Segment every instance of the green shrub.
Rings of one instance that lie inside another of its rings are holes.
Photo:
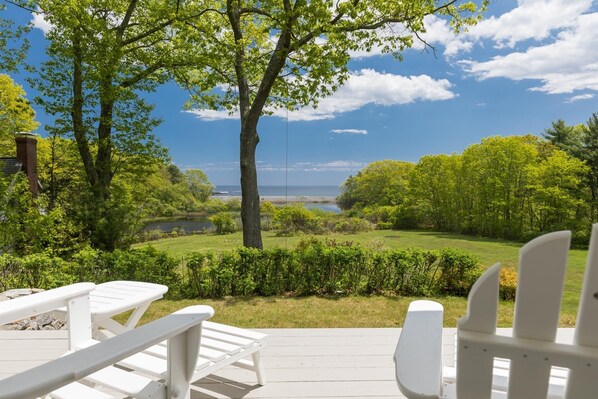
[[[178,273],[179,262],[165,253],[149,247],[138,250],[106,252],[88,248],[82,250],[76,254],[68,261],[46,253],[33,254],[22,257],[16,257],[9,255],[0,255],[0,290],[24,287],[50,289],[78,282],[89,282],[100,283],[116,280],[130,280],[150,282],[169,286],[168,296],[175,298],[184,295],[181,275]]]
[[[271,202],[267,201],[263,201],[260,205],[261,223],[262,230],[267,231],[271,230],[273,227],[273,220],[276,213],[276,208]]]
[[[379,230],[391,230],[393,227],[393,223],[391,222],[378,222],[376,225],[376,229]]]
[[[45,253],[29,255],[21,258],[5,254],[0,256],[0,290],[22,287],[52,288],[80,281],[99,283],[116,280],[134,280],[163,284],[169,287],[168,298],[191,298],[258,295],[367,294],[392,294],[410,296],[451,295],[466,295],[480,272],[476,259],[464,252],[452,249],[437,251],[410,249],[383,250],[368,248],[349,242],[323,241],[313,238],[302,239],[295,249],[278,248],[263,250],[241,248],[219,254],[194,252],[185,259],[183,273],[179,268],[179,261],[151,247],[127,251],[104,252],[89,248],[83,249],[67,261]],[[509,285],[505,285],[503,298],[510,296]]]
[[[320,234],[324,232],[323,228],[315,214],[306,209],[302,204],[293,204],[295,205],[286,206],[276,209],[275,217],[276,227],[279,231],[278,235],[293,235],[301,232],[315,234]]]
[[[77,282],[74,276],[70,271],[70,265],[65,261],[57,257],[53,257],[43,253],[33,254],[21,258],[21,267],[23,271],[25,286],[39,288],[50,289]]]
[[[272,295],[291,294],[300,295],[323,294],[358,294],[389,293],[408,296],[449,295],[466,295],[480,272],[476,259],[466,253],[449,249],[441,251],[432,251],[420,249],[372,250],[349,242],[339,243],[308,238],[301,241],[294,250],[277,248],[266,250],[242,248],[217,255],[197,253],[190,255],[186,262],[189,273],[190,292],[201,297],[220,297],[230,295]]]
[[[193,289],[192,296],[202,297],[209,296],[207,294],[211,288],[208,285],[210,281],[209,276],[209,270],[213,263],[214,254],[210,252],[206,253],[196,252],[191,252],[186,259],[186,266],[189,273],[189,279],[190,287]]]
[[[398,206],[368,206],[363,209],[363,213],[366,219],[373,223],[393,223],[397,213]]]
[[[24,284],[20,284],[21,281],[23,281],[22,271],[20,259],[16,257],[12,256],[8,254],[2,254],[0,257],[0,292],[2,292],[13,288],[24,287]]]
[[[17,257],[6,254],[0,256],[0,291],[17,288],[38,288],[49,289],[73,283],[78,281],[76,277],[72,272],[70,263],[46,253],[30,254],[23,257]]]
[[[440,275],[438,279],[438,292],[442,294],[462,296],[466,296],[474,282],[481,276],[481,270],[478,265],[479,261],[473,256],[462,250],[447,248],[440,251],[439,263]]]
[[[347,234],[355,234],[360,232],[369,231],[373,229],[372,224],[366,220],[360,218],[354,217],[344,218],[339,221],[334,228],[335,232]]]
[[[233,214],[230,212],[220,212],[208,218],[214,224],[217,234],[227,234],[235,232],[237,228]]]

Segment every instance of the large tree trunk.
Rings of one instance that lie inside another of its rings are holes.
[[[259,141],[259,137],[257,133],[257,121],[254,123],[246,123],[242,124],[240,139],[240,161],[242,198],[241,205],[241,214],[243,234],[243,246],[262,249],[260,204],[257,180],[257,174],[255,156],[256,147]]]
[[[98,128],[98,148],[95,162],[89,143],[83,116],[84,101],[83,80],[83,50],[79,31],[75,31],[73,37],[74,62],[73,67],[73,103],[71,112],[74,135],[90,189],[90,197],[84,206],[86,208],[84,222],[89,233],[92,244],[95,248],[111,251],[115,249],[118,238],[114,227],[113,218],[110,207],[110,189],[112,176],[111,163],[111,128],[114,105],[114,99],[112,95],[111,78],[107,77],[100,90],[101,103],[100,116],[100,122]]]

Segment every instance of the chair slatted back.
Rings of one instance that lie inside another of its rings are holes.
[[[598,388],[598,225],[594,225],[587,264],[574,345],[555,344],[560,311],[571,233],[566,231],[551,233],[534,239],[522,248],[520,254],[517,293],[512,337],[496,336],[499,278],[499,264],[495,265],[484,273],[472,289],[468,301],[468,314],[459,321],[457,359],[457,399],[490,399],[492,395],[493,362],[495,357],[510,359],[509,384],[507,394],[508,399],[545,399],[549,391],[549,381],[552,365],[571,369],[564,398],[571,399],[595,398]]]
[[[574,344],[586,347],[598,348],[598,223],[593,226],[582,291],[581,294],[575,333]],[[587,393],[592,391],[596,392],[598,387],[597,382],[597,375],[598,363],[594,367],[586,366],[586,368],[570,370],[566,392],[566,397],[570,399],[589,397]],[[597,397],[595,393],[593,397]]]

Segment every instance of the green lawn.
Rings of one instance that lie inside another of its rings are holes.
[[[214,320],[242,326],[258,327],[396,327],[401,325],[407,305],[414,298],[362,297],[326,298],[315,297],[295,298],[276,297],[272,298],[232,298],[220,300],[201,300],[215,308],[216,315]],[[340,241],[349,241],[384,248],[400,248],[417,247],[427,249],[436,249],[448,247],[464,249],[479,257],[484,268],[500,261],[506,267],[515,267],[521,243],[426,231],[372,231],[353,235],[334,234],[320,237]],[[241,232],[223,236],[211,234],[169,238],[136,245],[137,247],[149,245],[180,258],[193,251],[210,251],[219,252],[236,248],[242,244]],[[563,303],[562,327],[575,324],[577,306],[587,250],[571,250]],[[456,320],[464,314],[466,306],[465,298],[434,298],[445,305],[445,326],[455,326]],[[152,306],[148,316],[152,319],[197,302],[191,301],[162,301]],[[263,239],[265,248],[280,247],[293,248],[302,237],[277,237],[271,232],[264,232]],[[506,303],[500,307],[500,326],[509,326],[512,315],[512,304]]]

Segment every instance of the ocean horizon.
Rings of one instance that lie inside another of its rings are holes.
[[[336,197],[341,194],[341,190],[340,186],[328,185],[301,186],[299,185],[288,186],[280,185],[260,185],[258,188],[260,196],[267,196],[312,197]],[[214,195],[241,196],[241,189],[240,185],[216,185],[214,191]]]

